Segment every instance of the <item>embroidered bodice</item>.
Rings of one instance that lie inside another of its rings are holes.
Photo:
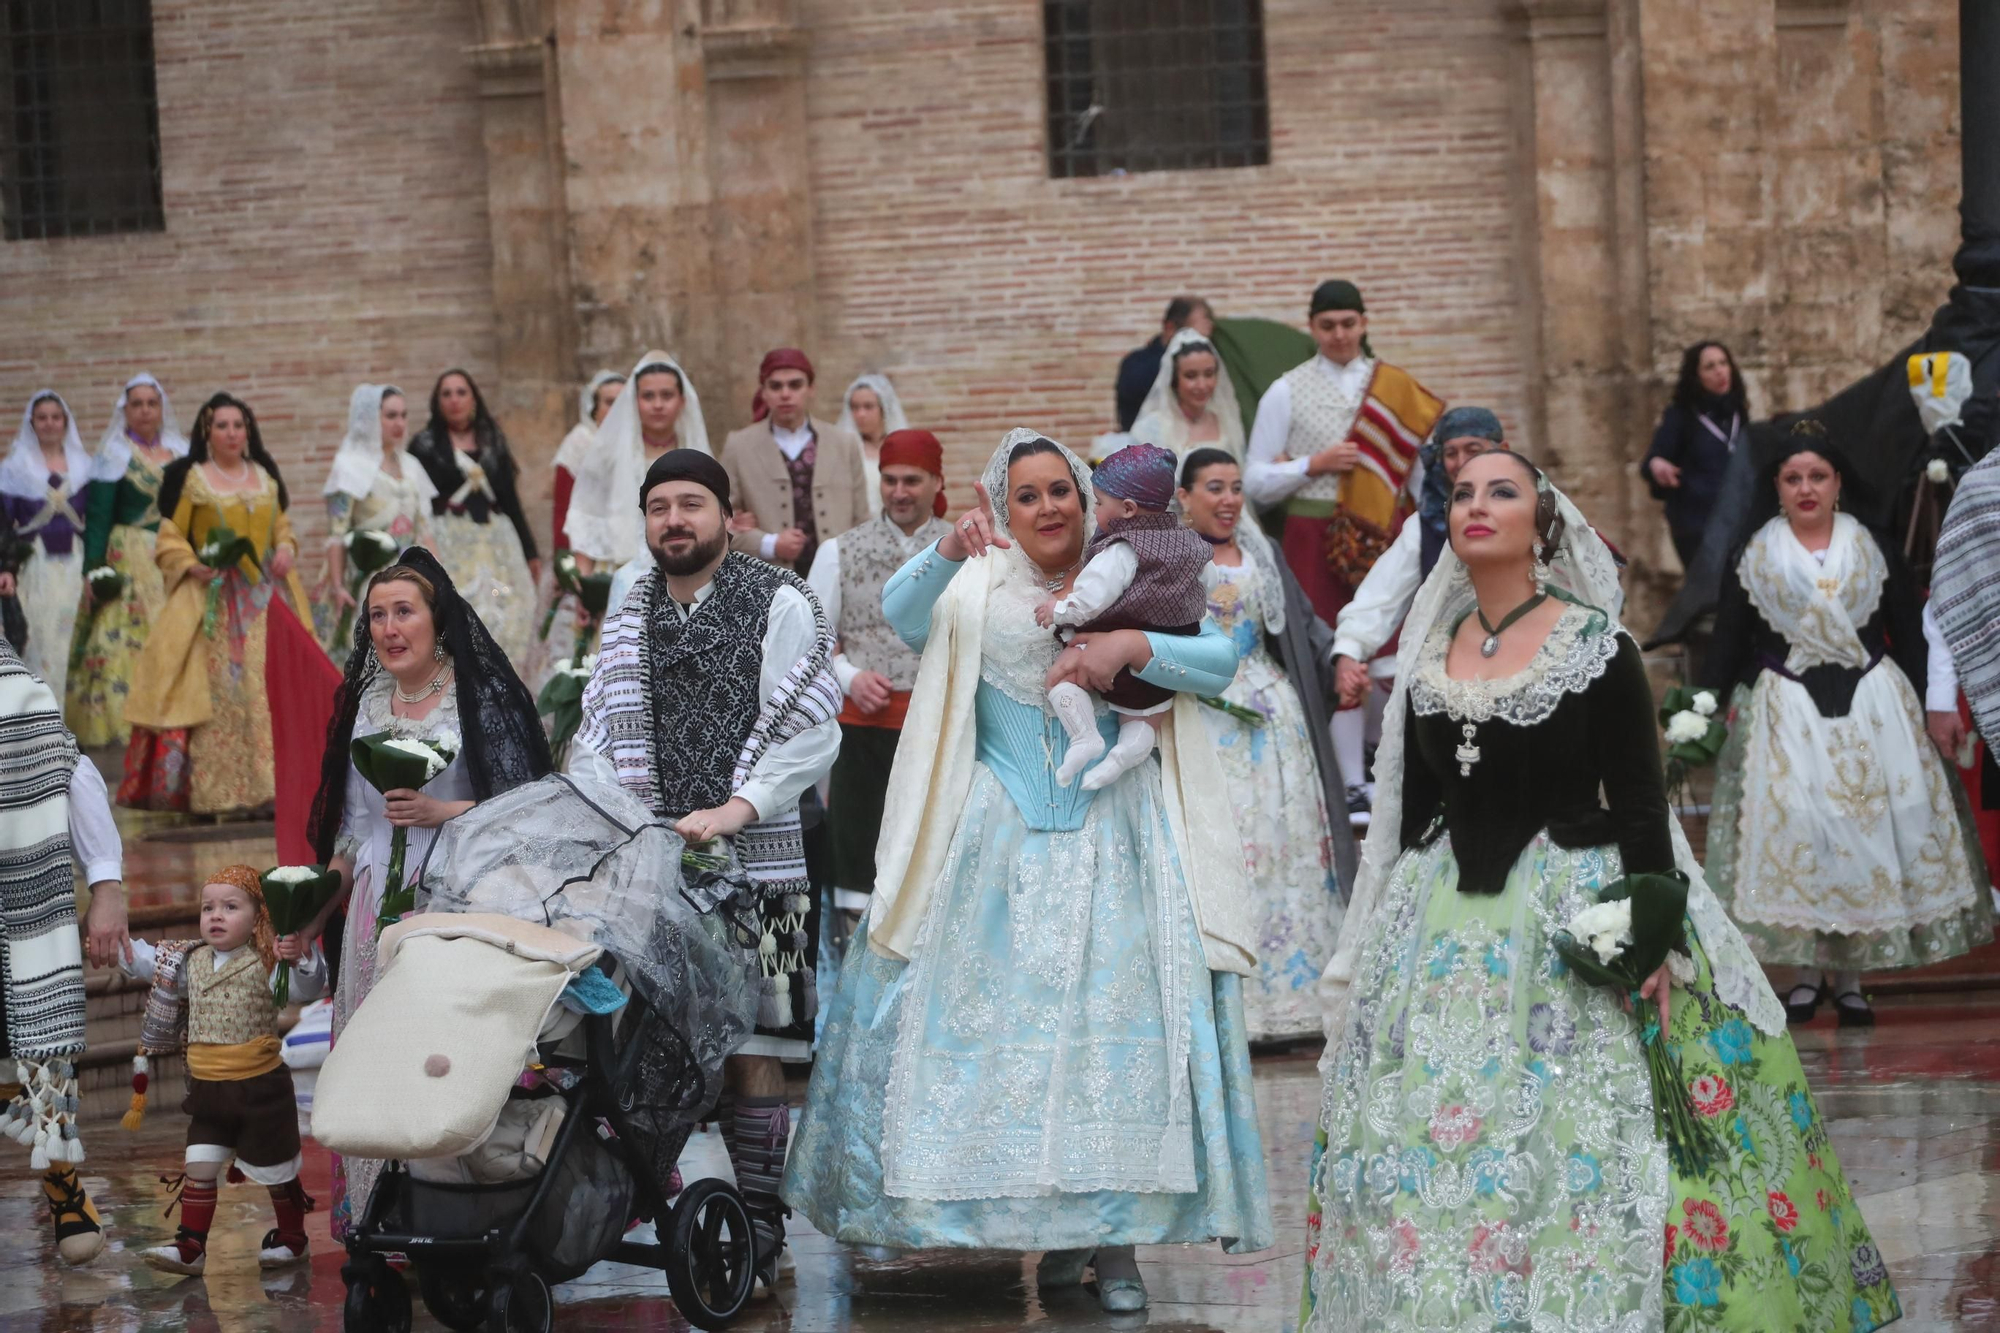
[[[378,469],[367,495],[357,498],[340,491],[327,497],[330,535],[340,539],[353,530],[385,532],[405,544],[428,531],[427,488],[416,479],[419,469],[415,461],[407,458],[402,461],[402,476],[391,476],[386,467]]]
[[[1464,893],[1498,893],[1521,850],[1544,829],[1560,847],[1583,848],[1616,843],[1630,872],[1670,870],[1674,859],[1652,693],[1637,646],[1628,636],[1610,629],[1599,611],[1568,606],[1527,668],[1498,680],[1454,680],[1444,670],[1451,639],[1463,616],[1439,621],[1419,653],[1409,691],[1401,839],[1404,848],[1427,843],[1448,830]]]
[[[1284,678],[1282,667],[1270,650],[1267,636],[1265,595],[1273,593],[1282,600],[1282,589],[1275,586],[1276,580],[1257,562],[1246,554],[1239,565],[1227,566],[1212,562],[1202,571],[1210,620],[1230,638],[1240,656],[1236,684],[1254,690],[1264,689]]]

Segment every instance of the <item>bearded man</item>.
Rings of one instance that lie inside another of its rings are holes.
[[[823,610],[806,584],[790,571],[730,549],[731,480],[719,462],[693,449],[677,449],[652,462],[638,496],[654,567],[604,625],[601,653],[582,700],[582,720],[568,759],[569,772],[619,784],[676,827],[691,846],[726,838],[757,889],[767,950],[759,952],[763,991],[757,1032],[725,1066],[725,1102],[716,1111],[739,1185],[757,1221],[759,1275],[772,1284],[784,1233],[779,1189],[791,1127],[780,1060],[809,1060],[816,1008],[817,911],[808,887],[798,809],[799,796],[831,770],[839,745],[840,690],[832,672],[833,637]]]

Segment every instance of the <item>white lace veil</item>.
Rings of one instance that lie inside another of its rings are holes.
[[[126,433],[125,408],[130,390],[141,385],[151,386],[160,395],[162,414],[159,441],[175,458],[184,457],[188,451],[188,441],[180,430],[167,393],[158,380],[149,373],[141,372],[126,382],[113,408],[110,419],[100,441],[91,475],[93,480],[115,482],[122,478],[131,458],[132,448]]]
[[[861,375],[848,385],[842,396],[842,409],[837,423],[841,428],[860,436],[852,415],[851,398],[856,389],[865,387],[875,392],[882,406],[884,436],[892,432],[908,428],[907,418],[893,385],[885,375],[871,372]]]
[[[600,369],[579,392],[579,424],[594,430],[598,427],[593,415],[598,390],[606,383],[616,381],[622,384],[627,383],[626,377],[607,369]]]
[[[678,447],[712,453],[700,399],[690,376],[675,359],[663,351],[650,350],[636,362],[620,394],[597,429],[594,445],[583,458],[564,525],[574,547],[595,559],[621,566],[644,551],[644,528],[637,500],[648,463],[638,408],[637,389],[641,370],[660,364],[672,369],[679,378],[684,405],[674,427]]]
[[[47,499],[49,474],[32,421],[34,407],[42,401],[53,400],[62,407],[67,419],[64,447],[67,465],[65,490],[72,495],[92,478],[92,462],[81,441],[74,414],[61,396],[51,389],[37,389],[29,398],[17,435],[4,461],[0,461],[0,492],[36,501]]]
[[[1214,343],[1191,328],[1182,328],[1168,343],[1153,385],[1141,407],[1130,434],[1133,439],[1159,445],[1182,457],[1187,451],[1191,425],[1180,408],[1173,389],[1176,355],[1192,348],[1209,351],[1217,361],[1217,387],[1208,407],[1218,416],[1222,438],[1212,443],[1230,453],[1240,463],[1246,455],[1246,441],[1238,399],[1221,355]]]
[[[351,394],[346,433],[330,467],[328,479],[323,489],[323,495],[346,494],[358,500],[368,495],[380,470],[382,457],[381,405],[387,396],[406,397],[399,388],[389,385],[361,384]],[[436,491],[422,467],[405,467],[404,475],[415,479],[424,499],[428,500]]]
[[[1007,473],[1011,454],[1019,445],[1036,440],[1048,440],[1068,465],[1078,485],[1084,514],[1086,545],[1094,534],[1094,492],[1091,486],[1091,469],[1085,461],[1066,446],[1039,431],[1018,426],[1006,434],[982,473],[981,480],[991,501],[997,526],[1014,541],[1009,522]],[[1017,540],[1009,552],[1027,564]]]
[[[1439,623],[1450,625],[1472,608],[1473,595],[1465,567],[1448,545],[1417,595],[1401,630],[1394,689],[1385,712],[1376,766],[1376,789],[1370,826],[1340,940],[1320,980],[1328,1044],[1321,1063],[1324,1071],[1343,1035],[1347,998],[1358,953],[1373,930],[1376,905],[1401,851],[1403,776],[1408,689],[1426,640]],[[1676,866],[1689,876],[1688,910],[1710,962],[1718,995],[1745,1012],[1757,1028],[1771,1036],[1785,1031],[1785,1014],[1749,947],[1708,886],[1677,817],[1669,816]],[[1618,619],[1623,599],[1617,563],[1606,544],[1562,491],[1553,489],[1565,530],[1551,561],[1550,583],[1580,602],[1604,611],[1616,632],[1625,632]]]

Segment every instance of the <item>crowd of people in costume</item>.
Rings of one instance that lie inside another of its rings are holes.
[[[1959,672],[1977,717],[2000,726],[2000,618],[1989,561],[1994,463],[1969,472],[1938,552],[1934,614],[1894,543],[1850,513],[1862,479],[1820,422],[1755,432],[1726,347],[1694,347],[1642,473],[1663,497],[1682,557],[1707,540],[1720,458],[1756,449],[1760,499],[1738,533],[1692,711],[1725,727],[1704,865],[1671,803],[1652,680],[1622,617],[1624,558],[1483,406],[1453,403],[1373,352],[1362,292],[1335,280],[1310,295],[1310,356],[1247,393],[1208,303],[1185,297],[1118,371],[1119,429],[1079,452],[1031,427],[1005,435],[953,516],[942,447],[879,373],[856,378],[827,420],[804,352],[778,348],[757,368],[753,422],[714,444],[688,371],[662,350],[590,378],[554,463],[554,554],[544,570],[506,436],[465,370],[439,375],[416,434],[402,390],[358,385],[324,492],[330,537],[315,598],[304,595],[287,489],[247,402],[216,393],[183,439],[157,379],[132,378],[94,455],[59,394],[36,392],[0,476],[7,520],[0,722],[9,898],[43,906],[7,917],[5,1042],[22,1078],[6,1116],[34,1141],[63,1258],[93,1258],[102,1230],[76,1173],[74,1060],[82,1045],[82,952],[148,982],[163,1030],[185,1026],[191,1113],[178,1235],[146,1262],[200,1275],[224,1164],[268,1188],[277,1219],[259,1261],[280,1268],[307,1256],[288,1075],[274,1061],[280,971],[294,999],[331,992],[335,1046],[376,983],[378,930],[415,907],[401,878],[466,811],[550,774],[635,801],[692,846],[723,845],[754,903],[756,1029],[729,1057],[714,1120],[756,1225],[758,1274],[776,1281],[789,1209],[867,1257],[941,1246],[1032,1251],[1043,1287],[1094,1281],[1106,1311],[1147,1305],[1134,1246],[1219,1240],[1233,1254],[1274,1245],[1272,1190],[1308,1196],[1302,1327],[1319,1330],[1481,1326],[1875,1329],[1901,1312],[1786,1030],[1830,1000],[1843,1025],[1873,1021],[1859,974],[1947,960],[1992,941],[1994,902],[1957,759]],[[201,939],[155,946],[127,940],[108,790],[79,746],[125,746],[120,804],[221,815],[280,803],[273,720],[322,679],[306,838],[341,890],[303,927],[275,933],[255,869],[231,866],[201,888]],[[1251,1050],[1325,1035],[1324,1095],[1308,1181],[1268,1177]],[[436,747],[444,762],[422,789],[377,790],[352,747],[374,735]],[[335,1163],[334,1235],[358,1224],[384,1164],[351,1156]],[[585,677],[574,732],[552,739],[536,694],[558,672]],[[1631,984],[1607,985],[1575,948],[1609,904],[1620,921],[1591,946]],[[812,1066],[795,1136],[784,1064]],[[72,862],[94,891],[77,925]],[[1802,969],[1781,1000],[1764,968]],[[276,664],[317,654],[323,677]]]

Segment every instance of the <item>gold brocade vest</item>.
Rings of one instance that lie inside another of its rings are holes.
[[[205,944],[189,951],[183,963],[188,999],[187,1044],[234,1046],[277,1035],[277,1012],[265,967],[255,948],[246,944],[218,970],[214,964],[214,950]]]

